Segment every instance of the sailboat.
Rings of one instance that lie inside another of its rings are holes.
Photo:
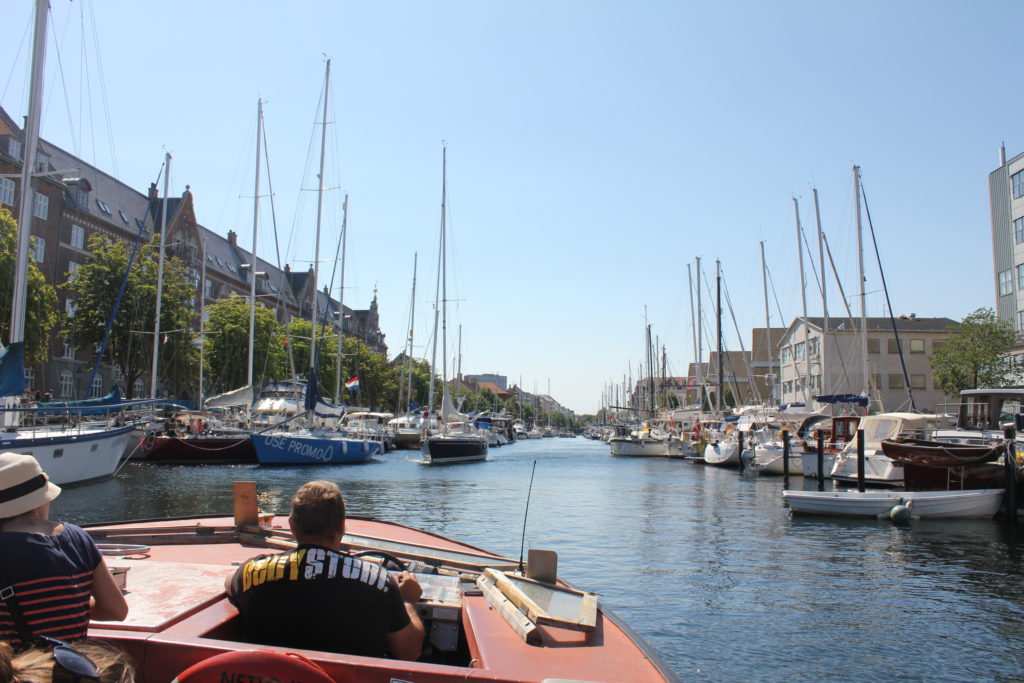
[[[66,424],[33,426],[26,424],[28,417],[38,414],[38,409],[23,409],[19,407],[20,396],[24,390],[24,349],[29,247],[33,206],[32,172],[35,167],[40,128],[43,68],[45,57],[46,18],[48,3],[44,0],[36,0],[29,109],[25,130],[24,159],[19,190],[19,210],[16,260],[9,345],[0,352],[0,395],[4,400],[2,420],[4,429],[0,433],[0,450],[34,456],[53,483],[61,486],[109,477],[113,474],[126,448],[134,437],[134,425],[125,421],[117,406],[108,406],[103,409],[107,416],[118,414],[105,420],[84,421],[85,410],[68,411],[79,420],[78,426],[70,427]]]
[[[443,150],[441,215],[439,247],[439,274],[437,288],[440,292],[442,343],[442,381],[443,387],[439,431],[423,440],[421,450],[424,464],[437,464],[486,460],[488,449],[487,440],[470,421],[468,416],[458,411],[453,402],[447,381],[447,367],[446,326],[447,322],[446,273],[446,146]],[[435,308],[434,352],[431,367],[436,367],[437,328],[437,309]],[[434,374],[432,370],[429,392],[429,405],[433,407],[434,395]]]
[[[325,73],[323,119],[316,228],[316,250],[312,275],[312,297],[311,316],[313,333],[311,342],[309,374],[305,389],[304,404],[306,425],[294,428],[288,419],[267,430],[254,433],[250,436],[259,464],[345,464],[365,462],[383,449],[380,441],[345,436],[335,428],[316,428],[316,417],[339,418],[341,411],[321,400],[317,378],[317,355],[316,332],[318,321],[318,294],[316,275],[318,270],[324,172],[324,152],[326,145],[326,135],[330,65],[328,59]]]

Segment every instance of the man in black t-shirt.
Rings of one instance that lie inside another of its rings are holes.
[[[298,544],[296,549],[283,554],[258,556],[245,562],[227,582],[228,596],[240,611],[248,637],[263,644],[381,657],[389,655],[401,659],[414,660],[419,657],[425,631],[414,607],[422,591],[414,576],[405,572],[395,581],[383,566],[340,552],[346,517],[341,490],[330,481],[314,481],[301,486],[293,498],[289,524]]]

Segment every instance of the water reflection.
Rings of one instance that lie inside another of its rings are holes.
[[[603,444],[581,440],[543,439],[492,450],[488,461],[451,467],[424,467],[392,452],[364,465],[266,469],[255,466],[165,467],[130,464],[113,480],[66,490],[53,506],[53,516],[77,522],[230,512],[232,480],[256,480],[262,509],[287,513],[290,496],[306,480],[325,477],[339,482],[351,513],[377,516],[432,530],[514,558],[519,556],[531,469],[537,462],[524,546],[558,550],[560,573],[581,589],[593,591],[656,649],[683,678],[778,680],[858,679],[917,680],[1019,679],[1024,667],[1024,586],[1020,552],[1022,531],[994,520],[916,521],[902,528],[885,521],[792,517],[781,504],[782,478],[751,476],[676,460],[612,458]],[[792,476],[790,486],[816,489],[815,481]]]

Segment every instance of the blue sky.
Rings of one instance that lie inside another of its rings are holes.
[[[744,347],[750,348],[750,327],[764,325],[759,242],[763,240],[772,281],[772,325],[788,324],[801,310],[792,196],[800,199],[803,224],[816,254],[811,186],[820,192],[822,220],[847,294],[857,291],[851,165],[860,164],[895,313],[959,318],[995,303],[987,176],[996,166],[1001,142],[1010,157],[1024,151],[1018,50],[1008,30],[1024,24],[1024,4],[1007,2],[707,2],[246,2],[143,3],[111,0],[52,0],[43,136],[143,190],[156,178],[165,149],[172,152],[172,193],[191,187],[201,224],[251,245],[256,101],[263,98],[280,244],[293,267],[306,268],[312,257],[320,98],[326,54],[332,65],[322,260],[332,259],[339,235],[342,194],[351,197],[345,304],[363,309],[378,290],[382,322],[392,354],[402,350],[408,321],[414,251],[419,255],[415,353],[428,356],[439,222],[442,141],[447,141],[449,190],[449,358],[461,325],[463,373],[500,373],[581,413],[597,409],[605,385],[638,373],[646,315],[677,376],[694,357],[686,266],[700,256],[708,278],[719,258]],[[7,0],[0,56],[0,104],[16,118],[26,111],[31,2]],[[886,314],[874,253],[867,253],[868,314]],[[261,202],[260,256],[274,260],[269,199]],[[725,346],[736,350],[741,343],[728,320]],[[809,314],[820,315],[820,296],[808,291]],[[835,285],[830,283],[830,310],[840,311]],[[320,280],[327,283],[332,263],[322,264]]]

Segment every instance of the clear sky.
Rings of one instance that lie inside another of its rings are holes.
[[[785,325],[802,312],[792,197],[816,255],[811,187],[820,192],[822,220],[847,294],[858,291],[851,166],[860,164],[894,313],[957,318],[995,304],[987,175],[998,166],[998,147],[1005,141],[1008,157],[1024,151],[1020,50],[1013,31],[1024,24],[1024,4],[1017,2],[603,2],[599,1],[263,2],[52,0],[42,135],[143,191],[157,178],[165,149],[172,153],[171,192],[192,188],[199,223],[223,235],[235,229],[242,245],[251,245],[255,122],[258,97],[263,99],[281,254],[298,269],[313,259],[320,106],[326,55],[332,62],[321,283],[330,282],[344,191],[350,203],[344,302],[365,309],[377,289],[382,323],[393,356],[404,348],[410,308],[414,252],[419,254],[414,353],[429,358],[440,217],[442,140],[448,144],[449,218],[449,358],[454,358],[461,325],[463,373],[500,373],[581,413],[597,410],[605,386],[637,372],[644,355],[644,315],[678,376],[694,358],[687,266],[700,256],[708,279],[719,259],[743,346],[750,349],[750,327],[765,325],[759,244],[763,239],[772,283],[771,325]],[[18,120],[25,114],[32,1],[4,0],[0,64],[0,104]],[[875,255],[867,252],[868,315],[886,315]],[[275,262],[270,199],[263,199],[258,252]],[[808,273],[808,314],[822,312],[813,274]],[[741,343],[727,314],[725,347],[738,350]],[[841,311],[833,280],[829,309]]]

